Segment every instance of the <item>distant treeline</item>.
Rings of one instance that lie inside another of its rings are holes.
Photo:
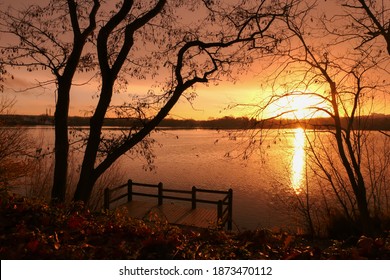
[[[315,118],[302,120],[284,119],[273,119],[261,121],[244,117],[223,117],[223,118],[204,120],[182,119],[165,119],[160,123],[159,128],[184,129],[193,129],[197,128],[212,129],[239,129],[262,128],[268,129],[285,128],[298,128],[296,127],[323,129],[331,129],[334,125],[332,119],[328,118]],[[53,116],[43,115],[0,115],[0,124],[8,126],[15,126],[20,125],[25,126],[48,125],[53,125]],[[354,129],[371,130],[385,130],[390,131],[390,115],[375,114],[356,118],[353,127]],[[130,127],[142,127],[142,121],[135,119],[127,119],[107,118],[105,121],[105,126]],[[89,126],[89,117],[69,117],[69,126]],[[342,121],[342,125],[346,127],[349,121],[345,118]]]

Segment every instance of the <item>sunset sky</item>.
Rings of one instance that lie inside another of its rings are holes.
[[[218,85],[198,85],[196,88],[197,97],[191,104],[183,98],[171,112],[170,116],[174,118],[187,118],[200,119],[219,118],[225,116],[241,116],[249,113],[252,109],[245,107],[241,107],[233,109],[226,109],[231,105],[238,103],[246,104],[251,103],[255,103],[259,100],[266,98],[270,93],[264,85],[264,77],[270,73],[266,71],[267,64],[262,61],[259,61],[254,63],[249,71],[237,77],[237,82],[220,81]],[[23,89],[28,88],[33,86],[37,80],[41,81],[51,79],[50,73],[42,71],[29,73],[30,72],[11,70],[14,75],[14,80],[6,80],[4,95],[16,98],[16,104],[12,112],[19,114],[33,114],[35,115],[49,113],[53,114],[55,101],[54,88],[50,87],[46,89],[36,89],[25,91]],[[92,109],[97,100],[94,96],[98,92],[96,83],[91,82],[88,86],[73,87],[71,95],[70,115],[77,115],[82,116]],[[150,89],[154,82],[146,81],[134,81],[129,88],[132,93],[140,94],[145,93]],[[11,5],[16,8],[24,7],[32,3],[47,2],[43,0],[40,1],[0,0],[1,5],[1,9]],[[329,0],[320,2],[317,13],[334,11],[340,8],[336,4],[337,0]],[[383,93],[377,101],[374,111],[378,113],[390,113],[389,106],[386,106],[386,102]],[[120,104],[129,99],[128,94],[116,94],[113,99],[113,104]],[[302,100],[294,102],[301,105],[294,105],[294,109],[302,109]],[[22,90],[20,93],[14,91]]]

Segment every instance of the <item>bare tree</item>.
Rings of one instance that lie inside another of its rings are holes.
[[[370,42],[375,42],[372,44],[378,44],[378,38],[383,38],[386,45],[387,52],[390,56],[390,5],[388,1],[362,0],[345,0],[341,2],[344,7],[347,8],[347,16],[349,19],[347,27],[343,32],[345,36],[347,36],[360,39],[360,43],[357,47],[362,47],[366,44],[370,46]],[[334,18],[339,22],[339,17]]]
[[[371,113],[370,105],[374,97],[378,96],[388,88],[384,80],[377,78],[386,73],[382,66],[382,57],[377,55],[377,51],[364,48],[349,49],[344,40],[340,40],[340,35],[325,29],[317,29],[313,15],[311,11],[315,6],[309,7],[305,6],[299,16],[292,17],[288,15],[285,17],[286,31],[285,35],[289,43],[280,49],[280,55],[284,60],[276,73],[272,75],[273,93],[263,104],[258,104],[256,116],[260,116],[274,105],[286,99],[293,100],[297,98],[314,100],[303,109],[312,111],[304,117],[316,116],[320,113],[329,117],[331,121],[327,126],[319,126],[323,135],[324,129],[330,137],[324,139],[320,134],[313,139],[307,138],[309,145],[313,169],[316,165],[316,174],[321,176],[332,190],[345,214],[362,231],[368,233],[373,230],[373,217],[370,211],[368,193],[371,189],[365,171],[365,160],[366,155],[363,151],[368,138],[365,129],[368,118],[364,116]],[[277,117],[296,112],[297,108],[286,107],[278,112]],[[316,125],[305,119],[296,119],[302,126],[316,129]],[[335,152],[332,157],[333,147]]]
[[[183,95],[196,84],[207,83],[224,75],[230,75],[233,67],[246,65],[251,61],[250,52],[261,54],[272,52],[279,41],[276,35],[269,30],[276,19],[287,13],[295,1],[251,2],[240,2],[236,5],[228,6],[212,1],[204,1],[200,4],[196,3],[195,9],[203,9],[206,14],[201,23],[189,28],[182,25],[170,26],[167,20],[167,15],[170,23],[175,20],[170,11],[175,11],[175,5],[169,5],[168,1],[161,0],[147,6],[137,15],[131,14],[135,4],[131,1],[124,1],[118,10],[100,30],[97,39],[97,49],[102,77],[102,84],[98,104],[90,122],[89,134],[79,182],[73,199],[88,201],[96,181],[116,160],[140,143],[148,145],[145,139],[166,116]],[[104,118],[110,108],[110,102],[120,71],[129,72],[126,63],[137,61],[131,54],[132,47],[136,45],[137,37],[150,38],[151,34],[156,34],[151,43],[157,44],[159,51],[155,53],[158,60],[153,60],[154,64],[163,61],[163,66],[172,73],[161,95],[151,95],[132,104],[126,104],[115,109],[126,111],[126,115],[136,116],[136,121],[122,137],[113,139],[108,147],[101,144],[107,144],[102,137],[102,129]],[[103,145],[105,151],[104,158],[96,159]],[[111,34],[117,34],[117,30],[122,31],[118,36],[113,38]],[[121,40],[112,42],[109,38]]]
[[[88,201],[95,182],[120,156],[136,147],[138,143],[148,148],[147,136],[169,112],[181,96],[190,100],[195,96],[187,91],[199,83],[206,83],[213,79],[217,80],[224,75],[230,78],[233,67],[247,65],[253,60],[248,51],[259,54],[270,54],[279,42],[278,36],[268,30],[277,18],[287,13],[298,0],[265,1],[183,1],[136,1],[126,0],[116,4],[105,3],[111,12],[98,14],[102,2],[97,0],[69,1],[51,1],[47,7],[30,6],[24,11],[9,10],[1,13],[3,33],[16,39],[12,44],[2,47],[5,62],[14,68],[25,67],[29,72],[48,68],[54,76],[53,80],[40,82],[37,86],[46,86],[54,81],[57,91],[55,122],[56,139],[55,144],[55,167],[52,200],[61,202],[65,199],[68,151],[69,145],[67,124],[72,81],[77,70],[93,70],[98,63],[100,71],[97,76],[100,81],[100,91],[97,105],[90,120],[89,136],[85,139],[85,153],[75,199]],[[153,78],[160,72],[167,76],[167,81],[160,94],[150,94],[145,98],[134,97],[134,101],[115,108],[111,104],[113,93],[130,87],[130,77],[145,79],[148,74]],[[135,121],[119,138],[113,137],[109,139],[102,132],[103,121],[107,114],[113,110]],[[200,20],[187,23],[189,19],[178,19],[180,9],[200,16]],[[96,51],[85,47],[89,41],[95,46]],[[99,24],[96,38],[92,34]],[[149,56],[142,55],[150,49],[152,50]]]
[[[25,130],[6,126],[6,125],[0,121],[0,186],[2,190],[15,180],[27,174],[26,161],[24,160],[24,156],[31,145],[31,142],[29,141]],[[16,100],[2,96],[0,97],[0,115],[8,114],[14,105]]]
[[[358,0],[339,1],[345,9],[344,13],[329,20],[325,20],[325,26],[332,26],[327,30],[331,30],[331,33],[336,34],[343,40],[353,40],[356,48],[365,49],[376,49],[378,52],[378,56],[382,56],[382,52],[387,48],[387,54],[390,55],[390,4],[388,1]],[[383,58],[382,64],[385,70],[389,71],[388,65],[386,63],[387,59]],[[383,134],[389,137],[388,133],[383,131],[379,131]],[[337,26],[343,26],[343,28],[337,28]],[[347,21],[344,19],[346,18],[350,19]]]
[[[6,72],[6,71],[3,63],[0,59],[0,92],[3,92],[4,88],[3,81],[4,83]]]
[[[70,97],[70,93],[74,76],[78,69],[90,70],[94,67],[92,53],[84,52],[84,47],[96,26],[96,16],[101,2],[97,0],[89,0],[81,1],[65,0],[63,1],[52,1],[46,6],[32,5],[21,11],[10,9],[1,12],[1,30],[4,36],[10,36],[10,44],[1,46],[4,63],[15,68],[23,67],[28,71],[35,71],[48,69],[53,76],[53,80],[39,81],[37,86],[42,87],[54,84],[56,88],[55,133],[55,160],[54,177],[52,191],[52,202],[64,202],[67,183],[69,140],[68,135],[68,120]]]

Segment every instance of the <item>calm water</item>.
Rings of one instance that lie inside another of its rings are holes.
[[[122,157],[115,168],[125,178],[123,184],[128,179],[138,182],[155,184],[162,181],[166,188],[189,189],[193,186],[204,188],[225,190],[232,188],[234,192],[233,220],[238,229],[276,228],[294,224],[295,220],[294,214],[289,215],[275,207],[275,185],[286,185],[297,191],[305,185],[306,172],[305,163],[306,159],[305,148],[306,143],[304,131],[300,129],[292,130],[271,131],[261,137],[262,144],[260,149],[255,149],[249,158],[243,159],[242,155],[247,145],[247,135],[232,135],[227,131],[220,131],[196,129],[192,130],[166,130],[155,133],[151,136],[158,142],[154,147],[154,152],[156,156],[154,163],[155,168],[151,170],[145,170],[145,160],[136,157],[126,156]],[[36,137],[41,139],[43,147],[53,147],[53,128],[32,128],[31,133]],[[106,131],[110,133],[119,133],[114,131]]]
[[[234,221],[239,228],[271,227],[285,224],[286,220],[275,213],[275,209],[270,206],[269,195],[272,180],[278,177],[285,180],[289,175],[289,166],[291,162],[290,155],[294,149],[292,145],[294,134],[289,134],[283,141],[287,150],[278,146],[275,150],[270,148],[260,154],[254,154],[246,160],[242,159],[241,155],[245,147],[239,138],[229,137],[225,131],[220,132],[209,130],[175,130],[157,134],[153,137],[162,145],[156,149],[156,157],[155,161],[156,169],[150,172],[142,170],[142,160],[124,160],[124,164],[128,169],[129,175],[134,181],[149,182],[155,183],[161,181],[168,187],[185,189],[189,189],[193,186],[214,189],[227,189],[232,188],[234,192]],[[268,140],[273,145],[273,137]],[[279,161],[282,157],[283,162]]]

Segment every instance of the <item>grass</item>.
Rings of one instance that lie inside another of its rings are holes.
[[[352,236],[344,240],[335,240],[327,239],[309,240],[302,236],[293,235],[285,232],[272,232],[265,229],[241,232],[229,232],[213,228],[197,230],[172,226],[150,217],[153,222],[128,218],[125,212],[116,211],[100,212],[91,212],[81,203],[52,206],[40,200],[22,197],[4,191],[0,192],[0,259],[208,259],[369,259],[390,259],[390,234],[386,231],[377,237]]]

